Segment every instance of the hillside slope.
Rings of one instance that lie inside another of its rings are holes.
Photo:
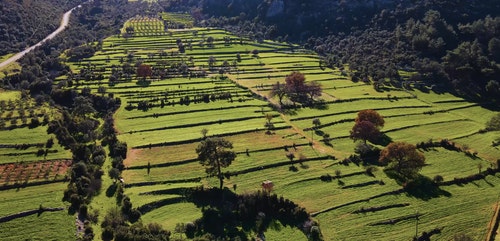
[[[69,9],[84,1],[80,0],[23,0],[19,1],[11,0],[4,0],[0,2],[0,44],[3,48],[0,48],[0,55],[16,52],[41,40],[58,27],[63,13]]]

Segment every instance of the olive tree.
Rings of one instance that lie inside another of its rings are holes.
[[[233,146],[231,142],[219,137],[211,137],[207,138],[200,143],[196,149],[196,153],[198,154],[198,159],[201,165],[205,166],[205,170],[207,174],[217,176],[220,182],[219,188],[222,189],[224,176],[222,172],[222,168],[228,167],[236,157],[236,153],[231,150]]]

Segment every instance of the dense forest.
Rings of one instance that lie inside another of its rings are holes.
[[[496,1],[446,1],[438,0],[416,1],[390,1],[384,0],[352,1],[212,1],[207,0],[193,6],[192,12],[201,25],[221,27],[258,39],[270,38],[301,43],[323,56],[325,65],[332,67],[339,67],[349,63],[350,74],[354,81],[362,80],[374,84],[374,88],[380,88],[385,84],[408,87],[410,82],[415,87],[433,86],[434,90],[445,89],[478,102],[498,102],[500,94],[500,68],[498,63],[500,54],[500,19],[497,15],[500,10],[500,3]],[[410,73],[410,78],[403,79],[400,75],[400,69]],[[186,6],[194,1],[183,1]]]
[[[35,0],[4,0],[0,2],[0,47],[0,55],[3,55],[19,51],[43,39],[50,33],[59,27],[62,14],[66,11],[82,2],[82,0],[49,0],[45,1]]]

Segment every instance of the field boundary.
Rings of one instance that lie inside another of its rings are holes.
[[[497,202],[495,212],[488,226],[489,226],[489,230],[487,234],[486,241],[494,241],[497,234],[497,229],[499,228],[500,218],[500,197],[499,200]]]
[[[350,202],[335,206],[325,209],[315,212],[311,213],[311,216],[314,217],[318,216],[320,214],[326,213],[336,209],[351,205],[358,203],[367,202],[373,199],[384,196],[389,195],[397,195],[405,192],[405,190],[401,188],[401,189],[396,190],[383,193],[370,197],[363,199],[358,200]]]
[[[10,185],[10,184],[2,186],[0,186],[0,191],[2,191],[12,189],[23,188],[41,185],[50,184],[69,181],[69,179],[65,178],[64,179],[56,180],[49,180],[36,182],[22,183],[17,183]]]
[[[41,215],[44,212],[53,212],[65,210],[66,209],[62,207],[52,208],[45,208],[41,207],[38,209],[29,210],[9,215],[2,217],[0,217],[0,223],[2,223],[10,221],[14,219],[20,218],[28,216],[35,214]]]

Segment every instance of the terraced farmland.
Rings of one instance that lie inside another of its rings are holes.
[[[0,120],[3,124],[0,130],[0,205],[1,212],[0,217],[10,219],[0,221],[0,240],[67,240],[75,237],[75,218],[67,213],[66,204],[62,202],[63,192],[67,184],[63,182],[68,178],[68,169],[71,164],[71,153],[60,146],[54,136],[47,134],[47,122],[57,115],[57,111],[44,104],[37,104],[31,99],[21,99],[21,93],[14,91],[0,93]],[[24,212],[29,213],[30,211],[34,212],[25,216],[19,214]]]
[[[325,240],[410,240],[415,234],[416,221],[418,217],[418,233],[440,230],[431,237],[436,240],[450,240],[456,233],[465,232],[475,240],[485,239],[499,194],[500,177],[498,173],[462,185],[446,184],[435,187],[427,193],[406,193],[395,180],[388,177],[381,169],[370,175],[362,164],[343,161],[353,153],[355,145],[348,135],[358,111],[373,108],[385,117],[386,125],[382,130],[392,141],[404,141],[415,144],[432,140],[448,139],[467,152],[455,151],[438,147],[420,151],[426,156],[428,165],[423,168],[422,174],[430,179],[438,175],[443,177],[443,183],[480,172],[489,167],[493,167],[500,156],[500,150],[490,145],[499,132],[483,133],[484,123],[496,113],[450,94],[426,93],[418,90],[389,87],[383,92],[376,92],[371,84],[351,81],[341,69],[320,68],[319,57],[294,45],[268,41],[256,42],[215,29],[170,29],[164,34],[148,34],[149,28],[140,29],[145,32],[126,37],[114,36],[104,39],[101,50],[92,57],[78,62],[70,63],[74,76],[70,85],[66,79],[61,79],[59,84],[74,88],[88,87],[93,91],[121,98],[123,104],[115,116],[119,139],[126,142],[130,148],[123,177],[126,184],[125,192],[143,213],[142,220],[159,222],[172,231],[179,222],[189,222],[202,216],[200,208],[184,199],[183,192],[197,186],[217,186],[217,179],[207,177],[196,159],[195,147],[203,137],[202,129],[208,130],[208,135],[224,136],[233,142],[238,155],[233,165],[224,170],[228,178],[223,185],[239,194],[260,190],[262,181],[271,180],[274,184],[274,193],[290,199],[304,207],[318,220]],[[308,81],[318,81],[323,87],[322,108],[298,108],[279,111],[277,98],[270,98],[271,85],[283,79],[293,71],[301,71]],[[294,229],[277,225],[277,229],[267,231],[265,235],[274,240],[307,240],[303,234]],[[152,76],[137,77],[135,71],[140,64],[151,66]],[[270,135],[265,133],[266,114],[270,114],[275,128]],[[149,19],[133,19],[135,26],[146,25]],[[83,76],[88,70],[97,70],[102,76]],[[317,129],[312,129],[315,118],[322,120]],[[293,153],[294,160],[287,159],[287,153]]]

